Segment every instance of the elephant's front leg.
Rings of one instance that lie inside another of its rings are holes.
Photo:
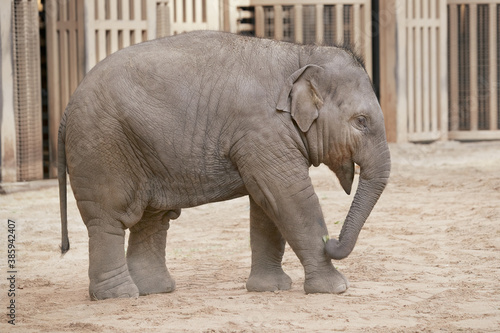
[[[139,289],[140,295],[145,295],[157,293],[165,293],[172,292],[175,288],[175,282],[171,277],[167,268],[165,255],[167,231],[169,227],[169,220],[177,218],[181,211],[155,212],[146,210],[141,220],[130,229],[130,235],[128,243],[127,256],[128,269],[133,280]]]
[[[285,247],[285,240],[274,223],[265,213],[260,206],[259,207],[250,196],[250,236],[252,255],[252,263],[250,275],[246,285],[248,291],[266,291],[287,290],[291,288],[291,278],[283,271],[281,263]]]
[[[250,195],[254,201],[252,208],[259,205],[264,213],[258,215],[269,217],[296,254],[304,267],[305,273],[304,289],[306,293],[343,293],[348,287],[348,283],[344,276],[334,268],[330,258],[326,254],[323,238],[328,232],[317,196],[314,191],[311,181],[308,175],[308,166],[294,168],[285,163],[275,163],[269,166],[257,159],[253,160],[247,160],[240,170]],[[282,243],[269,241],[262,241],[267,238],[276,239],[277,232],[266,226],[267,235],[255,232],[256,228],[252,225],[252,235],[259,235],[261,240],[258,246],[276,244],[271,251],[266,247],[259,253],[252,242],[253,259],[252,277],[255,265],[261,271],[265,271],[265,264],[257,263],[260,259],[275,264],[270,270],[278,271],[282,253]],[[254,164],[254,160],[262,165],[266,165],[265,172],[256,172],[258,165]],[[272,254],[266,256],[261,253],[266,252]]]

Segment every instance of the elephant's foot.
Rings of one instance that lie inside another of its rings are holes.
[[[306,277],[304,285],[304,289],[307,294],[312,293],[326,293],[339,294],[345,292],[349,287],[349,283],[342,273],[335,269],[331,263],[324,268],[322,270],[306,273]]]
[[[306,272],[306,280],[304,283],[304,291],[308,294],[322,293],[329,294],[340,294],[346,291],[349,286],[349,282],[344,275],[334,268],[330,262],[328,266],[327,264],[323,269],[312,272]]]
[[[139,289],[134,283],[125,264],[125,266],[121,268],[118,274],[105,273],[100,276],[112,275],[104,280],[100,281],[93,279],[90,280],[89,293],[91,300],[101,300],[111,298],[137,298],[139,295]]]
[[[253,269],[247,281],[246,286],[247,290],[250,291],[262,292],[267,291],[288,290],[291,288],[292,280],[281,268],[273,271],[268,271],[262,270],[257,273]]]
[[[166,268],[160,269],[148,269],[134,270],[130,267],[130,273],[132,278],[139,290],[139,294],[142,296],[145,295],[163,293],[169,293],[174,291],[176,284],[174,279],[170,275]]]

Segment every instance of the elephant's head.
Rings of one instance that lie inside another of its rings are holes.
[[[369,78],[363,66],[352,54],[341,49],[336,49],[333,58],[330,52],[328,57],[320,53],[319,59],[311,59],[309,63],[291,75],[279,98],[277,109],[290,113],[307,145],[310,162],[316,166],[323,162],[336,174],[345,192],[350,195],[355,170],[354,163],[360,165],[360,181],[353,201],[338,239],[329,239],[326,243],[326,254],[333,259],[342,259],[348,256],[354,248],[359,232],[388,182],[391,164],[389,151],[386,139],[383,115]]]

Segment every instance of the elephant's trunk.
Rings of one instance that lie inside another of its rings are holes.
[[[365,167],[361,164],[361,171],[359,184],[351,206],[340,233],[339,240],[333,239],[329,239],[326,243],[325,250],[327,255],[333,259],[339,260],[347,257],[352,251],[356,243],[359,234],[365,222],[379,198],[388,181],[390,170],[390,156],[387,144],[385,144],[385,148],[381,153],[377,155],[377,161],[372,161]]]

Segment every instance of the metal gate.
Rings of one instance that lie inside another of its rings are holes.
[[[499,32],[500,1],[481,1],[480,3],[467,1],[448,0],[449,28],[449,104],[450,113],[449,122],[449,139],[465,140],[500,139],[500,112],[498,100],[500,93],[498,82],[500,65],[499,52],[500,45]]]

